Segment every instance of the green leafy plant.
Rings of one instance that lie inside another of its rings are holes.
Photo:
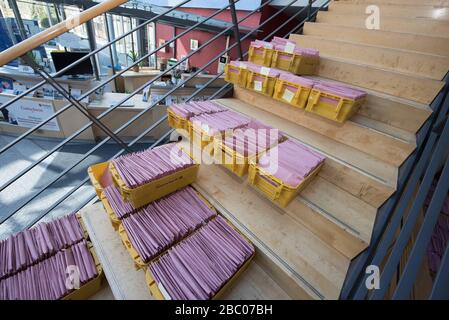
[[[134,50],[130,50],[132,51],[129,51],[128,55],[127,55],[131,60],[134,65],[133,64],[133,69],[135,72],[139,72],[139,64],[135,64],[139,58],[138,54]]]

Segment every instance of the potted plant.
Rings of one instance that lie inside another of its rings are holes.
[[[131,60],[134,65],[132,69],[133,69],[134,72],[139,72],[140,69],[139,64],[134,64],[136,63],[136,62],[139,58],[137,53],[133,50],[131,50],[128,55],[128,56]]]

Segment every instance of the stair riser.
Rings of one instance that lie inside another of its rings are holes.
[[[436,35],[443,37],[448,37],[449,33],[449,24],[445,21],[441,21],[421,19],[413,19],[399,18],[385,17],[381,19],[380,30],[418,34],[433,36]],[[317,17],[317,22],[360,28],[366,30],[365,17],[355,16],[357,15],[335,14],[328,12],[320,12]]]

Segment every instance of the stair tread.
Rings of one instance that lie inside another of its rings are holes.
[[[440,56],[449,57],[449,38],[436,35],[425,35],[391,31],[375,30],[371,30],[364,28],[359,28],[351,26],[345,26],[328,23],[306,22],[303,29],[303,35],[318,36],[328,39],[346,41],[353,43],[372,45],[387,48],[407,50],[414,52],[433,54]]]
[[[443,20],[435,20],[422,18],[420,19],[407,18],[387,17],[382,17],[380,26],[380,30],[402,32],[415,34],[432,35],[436,34],[446,38],[449,38],[449,24]],[[331,23],[337,25],[351,26],[366,29],[365,20],[366,22],[366,16],[337,13],[333,13],[329,11],[320,11],[317,17],[316,22]]]
[[[376,4],[383,17],[400,17],[419,18],[436,19],[445,21],[449,20],[449,11],[440,6],[430,5],[411,5],[405,6],[402,4],[397,4],[391,3],[389,4]],[[329,6],[329,12],[337,13],[344,12],[342,13],[358,14],[365,17],[367,16],[365,12],[367,6],[364,4],[347,3],[340,1],[337,2],[333,1]],[[436,14],[434,10],[440,9],[444,9]]]
[[[332,139],[345,144],[395,166],[400,166],[415,148],[414,146],[392,138],[360,126],[351,121],[347,121],[343,124],[339,124],[321,117],[306,112],[302,109],[296,108],[284,103],[246,89],[238,88],[234,90],[239,94],[245,94],[254,100],[254,102],[259,101],[264,104],[263,108],[277,107],[281,113],[280,115],[286,119],[289,119],[297,124],[320,133]],[[258,103],[251,103],[254,105],[261,105]]]
[[[393,71],[409,74],[413,76],[424,77],[437,80],[442,80],[449,70],[449,57],[443,57],[434,55],[412,52],[400,49],[394,49],[362,44],[355,44],[350,42],[338,40],[328,39],[318,36],[299,35],[291,34],[290,40],[296,41],[299,46],[314,48],[320,51],[320,55],[324,57],[335,57],[351,61],[356,61],[370,66],[384,68]]]
[[[321,57],[318,73],[318,76],[339,81],[384,93],[428,105],[430,105],[444,86],[444,82],[441,81],[418,77],[367,65],[361,63],[333,57]]]
[[[329,157],[333,158],[358,171],[372,179],[377,179],[379,182],[391,187],[396,187],[398,170],[397,166],[382,162],[377,158],[346,145],[326,136],[321,132],[315,131],[298,124],[304,120],[304,111],[274,100],[255,92],[238,87],[234,87],[234,96],[238,99],[228,99],[216,100],[230,108],[256,118],[281,130],[285,133],[297,139]],[[315,115],[316,121],[327,122],[332,123]],[[309,121],[304,121],[305,125],[309,125]]]
[[[356,115],[362,116],[379,121],[391,126],[408,131],[415,135],[432,114],[432,109],[427,105],[379,92],[351,84],[352,87],[363,90],[368,94],[365,102],[360,108]],[[331,79],[327,79],[313,75],[312,79],[324,80],[335,83],[339,83],[341,82]]]

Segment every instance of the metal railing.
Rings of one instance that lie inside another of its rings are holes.
[[[448,95],[449,85],[446,77],[446,83],[429,121],[431,125],[426,137],[418,148],[416,157],[406,177],[394,196],[394,204],[382,231],[377,238],[372,240],[363,267],[359,271],[359,276],[348,297],[354,299],[409,299],[414,285],[421,269],[426,250],[439,217],[444,203],[448,199],[449,179],[449,99]],[[449,279],[448,275],[449,261],[449,245],[447,245],[439,270],[432,285],[432,291],[427,293],[429,299],[449,299]],[[378,286],[375,290],[369,290],[365,284],[368,276],[365,272],[366,266],[382,266]],[[418,222],[420,215],[424,215],[422,222]],[[432,184],[436,185],[434,192],[431,191]],[[389,290],[393,291],[392,296],[387,296]],[[416,239],[412,239],[412,234],[416,232]],[[410,254],[405,251],[408,245]],[[431,196],[430,203],[425,201]],[[401,258],[403,267],[400,266]]]
[[[119,135],[172,94],[183,87],[222,56],[231,52],[234,48],[237,52],[237,59],[244,59],[249,53],[242,48],[242,41],[254,36],[263,28],[296,3],[293,0],[276,12],[257,27],[242,34],[239,26],[253,15],[275,0],[266,0],[255,9],[238,18],[235,7],[236,1],[232,0],[226,5],[189,27],[160,46],[142,56],[130,65],[97,84],[76,99],[54,79],[82,62],[93,57],[103,50],[110,50],[112,45],[191,1],[185,0],[146,21],[129,31],[119,36],[56,73],[49,74],[38,66],[27,55],[23,56],[42,78],[40,82],[14,97],[0,107],[0,111],[45,85],[50,85],[69,102],[53,114],[11,141],[0,149],[0,155],[4,154],[13,147],[36,132],[49,122],[69,110],[75,108],[85,116],[88,122],[10,178],[0,183],[0,194],[13,184],[76,138],[86,130],[94,126],[100,129],[106,137],[65,168],[1,220],[0,225],[28,206],[47,190],[112,140],[120,149],[111,159],[124,153],[134,151],[135,147],[143,138],[166,122],[168,116],[163,116],[152,123],[129,142],[124,142]],[[380,299],[385,297],[405,248],[417,223],[417,219],[423,208],[424,202],[437,173],[442,169],[432,199],[425,210],[426,214],[405,266],[401,274],[392,298],[407,298],[416,279],[418,270],[449,186],[449,162],[447,152],[449,141],[449,120],[447,116],[449,107],[448,88],[447,83],[444,92],[436,106],[430,120],[431,124],[427,136],[418,147],[414,161],[399,184],[386,220],[381,227],[381,231],[373,240],[363,257],[352,271],[355,279],[349,283],[344,299]],[[231,12],[232,25],[217,33],[200,46],[116,103],[96,117],[90,114],[80,102],[110,83],[138,64],[218,15],[228,10]],[[189,58],[211,45],[222,36],[229,33],[233,33],[233,43],[219,53],[182,81],[114,130],[104,124],[102,120],[134,96],[174,70]],[[314,20],[318,11],[326,7],[330,1],[326,1],[319,7],[312,7],[316,0],[309,0],[309,5],[298,10],[282,21],[261,40],[268,40],[274,36],[285,37],[300,30],[305,22]],[[435,299],[449,296],[449,251],[447,248],[429,297]],[[51,205],[24,226],[29,228],[46,216],[89,182],[87,175]],[[369,291],[365,285],[366,275],[365,270],[368,265],[383,265],[380,280],[380,289]],[[41,37],[35,37],[31,44],[25,41],[15,52],[22,55],[52,38],[46,35]],[[220,72],[191,94],[185,101],[191,101],[224,74]],[[208,99],[214,99],[225,95],[232,89],[232,85],[226,84],[216,90]],[[9,51],[0,53],[0,66],[18,57]],[[148,147],[152,148],[165,142],[173,131],[169,129]],[[88,16],[84,12],[84,23],[96,16],[106,14],[107,10],[91,10]],[[95,200],[94,191],[91,196],[72,211],[76,211]],[[59,23],[56,36],[69,30]],[[284,34],[279,34],[287,26],[291,28]],[[299,22],[296,20],[302,15],[307,16]],[[111,8],[111,5],[103,4],[103,8]],[[116,4],[125,3],[117,0]],[[411,199],[414,203],[409,206]]]
[[[295,0],[279,10],[256,28],[241,36],[239,25],[273,1],[269,0],[264,2],[255,9],[247,13],[244,17],[237,19],[235,8],[236,1],[230,0],[227,5],[204,18],[155,49],[142,56],[136,61],[90,89],[77,98],[72,97],[69,92],[57,83],[55,78],[63,74],[68,70],[82,62],[93,57],[103,50],[109,50],[112,45],[176,9],[190,1],[185,0],[148,20],[129,31],[117,37],[101,47],[94,50],[79,60],[51,75],[43,70],[26,55],[22,56],[44,80],[14,97],[0,107],[0,110],[6,108],[46,84],[50,85],[69,102],[49,117],[17,137],[0,149],[0,156],[40,129],[46,124],[68,110],[75,108],[88,118],[89,122],[80,128],[5,182],[0,184],[0,193],[77,137],[93,125],[97,127],[105,133],[106,138],[101,141],[48,182],[2,219],[0,223],[5,222],[27,206],[49,188],[64,177],[80,164],[106,144],[112,140],[122,148],[116,156],[123,153],[132,151],[132,147],[145,136],[167,120],[165,116],[158,120],[128,144],[121,140],[118,135],[171,94],[182,87],[223,55],[230,52],[233,48],[237,48],[239,58],[243,58],[241,41],[249,38],[295,3]],[[149,81],[145,83],[102,113],[97,117],[92,116],[83,106],[80,102],[119,77],[147,58],[163,49],[209,20],[226,10],[230,10],[233,24],[209,39],[198,48],[187,55]],[[110,130],[101,120],[126,102],[139,92],[150,86],[163,76],[169,73],[189,58],[208,46],[230,31],[234,33],[234,43],[207,62],[200,68],[167,92],[149,106],[127,121],[115,130]],[[88,182],[87,177],[68,192],[25,227],[30,227],[44,217],[82,186]],[[28,51],[49,40],[48,35],[33,37],[32,47],[27,46],[25,41],[21,45],[18,52],[22,52],[26,46]],[[205,89],[224,73],[219,73],[191,94],[186,101],[194,99]],[[212,99],[225,94],[232,89],[232,85],[227,84],[216,90],[209,99]],[[7,52],[7,57],[0,60],[4,64],[17,57]],[[306,9],[304,8],[287,21],[290,22]],[[269,36],[273,35],[288,23],[284,23]],[[104,14],[104,11],[96,10],[96,16]],[[56,35],[62,34],[59,30]],[[43,39],[40,43],[37,39]]]

